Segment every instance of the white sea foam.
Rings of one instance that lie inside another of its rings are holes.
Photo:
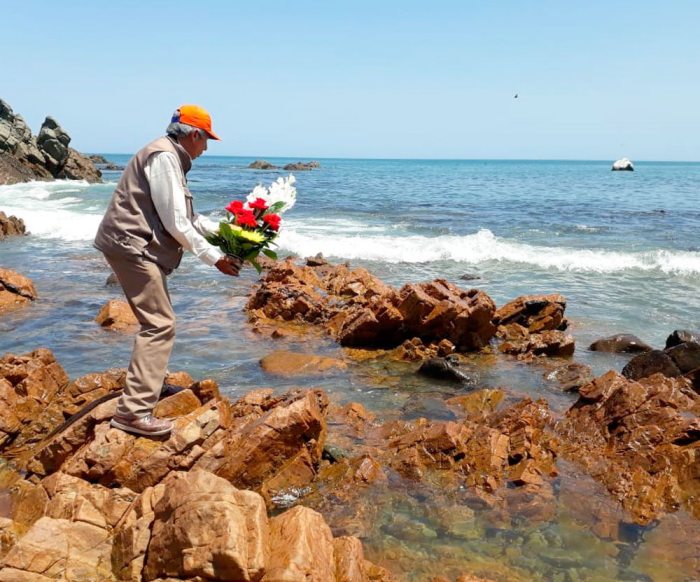
[[[94,237],[102,215],[99,210],[89,211],[84,208],[84,197],[80,195],[88,189],[95,186],[83,181],[54,181],[52,182],[31,182],[0,187],[0,209],[8,215],[14,215],[23,219],[27,229],[33,236],[70,241],[90,240]]]
[[[287,221],[277,241],[281,250],[307,256],[323,253],[326,257],[338,259],[359,259],[395,263],[425,263],[444,260],[476,265],[489,262],[517,264],[536,268],[576,272],[611,273],[630,270],[653,271],[674,275],[700,276],[700,252],[659,250],[635,252],[539,246],[495,236],[490,230],[482,229],[476,233],[462,236],[450,235],[431,236],[411,235],[404,225],[369,224],[348,218],[315,217],[302,221],[294,219]],[[104,208],[95,204],[95,196],[86,191],[96,186],[80,181],[56,181],[52,182],[36,182],[0,187],[0,210],[21,217],[34,237],[76,242],[93,240]],[[101,185],[107,192],[114,185]]]
[[[289,229],[280,234],[278,242],[282,249],[304,256],[314,255],[320,252],[325,256],[340,259],[361,259],[397,263],[421,263],[444,260],[476,264],[488,262],[513,263],[563,271],[611,273],[633,269],[645,271],[659,270],[668,273],[684,275],[700,275],[700,253],[671,251],[629,252],[537,246],[496,237],[490,230],[483,229],[474,234],[462,236],[402,236],[357,234],[353,236],[343,235],[322,235]]]

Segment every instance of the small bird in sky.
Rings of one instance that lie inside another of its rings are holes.
[[[517,99],[518,97],[518,93],[516,93],[513,98]]]

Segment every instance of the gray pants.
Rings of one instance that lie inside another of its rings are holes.
[[[140,417],[151,413],[159,398],[175,338],[175,317],[167,287],[167,278],[162,269],[154,262],[139,258],[128,259],[106,256],[107,261],[112,268],[124,291],[126,298],[141,326],[140,330],[135,339],[131,359],[126,378],[126,387],[117,404],[116,413],[121,416],[135,416]]]

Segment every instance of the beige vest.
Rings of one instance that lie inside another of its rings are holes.
[[[169,275],[180,263],[183,253],[182,247],[165,229],[152,202],[149,183],[143,170],[150,156],[162,152],[174,153],[180,164],[182,185],[186,198],[187,215],[190,220],[193,216],[192,197],[187,187],[186,173],[190,170],[192,164],[190,156],[177,142],[166,136],[155,140],[137,152],[127,165],[115,190],[99,228],[95,240],[94,245],[106,255],[125,258],[134,257],[143,257],[156,263]]]

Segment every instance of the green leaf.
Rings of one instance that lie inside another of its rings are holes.
[[[277,253],[273,251],[270,249],[263,249],[262,252],[263,254],[272,259],[276,260],[278,257]]]
[[[262,267],[258,262],[253,259],[248,259],[251,264],[253,265],[259,275],[262,271]]]

